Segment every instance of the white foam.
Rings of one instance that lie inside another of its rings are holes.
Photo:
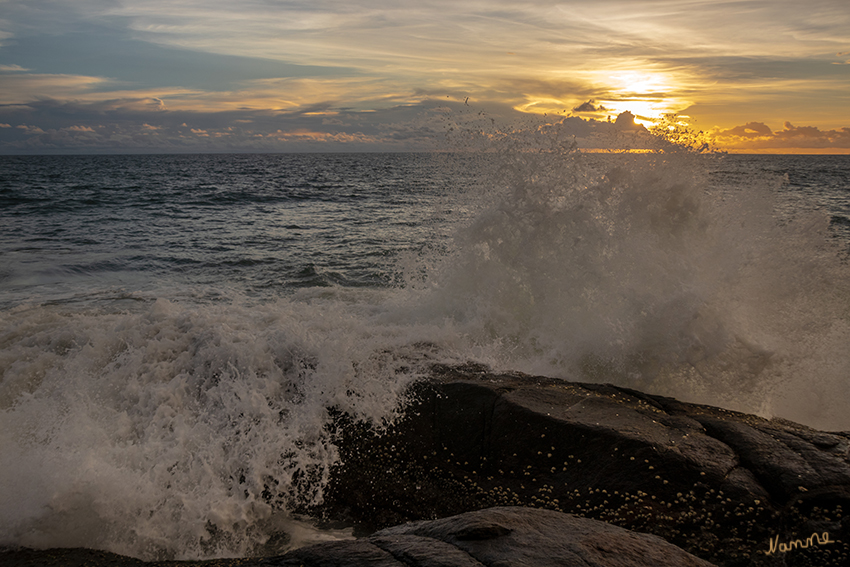
[[[764,415],[777,415],[825,429],[850,428],[848,401],[850,278],[837,241],[828,237],[828,214],[812,206],[791,208],[777,199],[782,180],[753,176],[734,185],[709,186],[708,173],[721,157],[682,152],[651,154],[582,155],[570,152],[512,152],[499,178],[506,183],[484,197],[492,203],[457,240],[454,254],[435,266],[415,317],[449,320],[498,367],[564,377],[572,380],[612,382],[656,393]]]
[[[395,418],[406,384],[426,371],[428,363],[476,360],[504,369],[546,374],[575,380],[612,382],[690,400],[792,419],[826,429],[850,429],[848,268],[826,234],[825,214],[816,210],[792,214],[775,212],[778,179],[711,188],[706,182],[707,158],[688,154],[577,156],[569,151],[516,152],[513,145],[509,152],[489,154],[492,163],[502,163],[487,192],[470,196],[469,211],[479,210],[474,221],[452,239],[404,259],[403,289],[308,288],[280,301],[246,302],[234,296],[162,292],[157,301],[115,302],[128,312],[113,312],[109,302],[42,306],[37,300],[4,313],[0,325],[0,545],[92,547],[144,558],[192,558],[276,553],[323,536],[291,515],[296,504],[318,503],[337,451],[326,430],[331,406],[380,425]],[[325,535],[348,538],[348,531]]]
[[[417,367],[392,345],[408,345],[411,337],[395,328],[370,324],[370,309],[337,300],[304,299],[260,306],[229,304],[185,306],[162,299],[135,313],[74,312],[46,306],[10,313],[3,323],[3,380],[0,389],[0,451],[5,456],[0,471],[0,532],[3,544],[102,548],[143,558],[168,557],[185,558],[248,554],[267,549],[269,538],[285,541],[287,509],[320,501],[330,465],[336,461],[336,451],[326,430],[328,408],[335,407],[380,424],[392,418],[405,384],[416,375]],[[294,527],[287,545],[298,539]]]

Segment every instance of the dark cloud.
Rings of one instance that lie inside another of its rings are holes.
[[[772,131],[768,126],[763,123],[757,122],[750,122],[745,125],[732,128],[723,132],[722,134],[728,136],[736,136],[746,138],[753,138],[772,135]]]
[[[774,132],[774,137],[779,140],[786,142],[800,143],[806,141],[808,146],[815,141],[816,147],[831,147],[850,148],[850,128],[842,128],[839,130],[829,130],[823,131],[815,127],[808,126],[796,127],[789,122],[785,122],[783,130]]]
[[[0,124],[10,125],[0,129],[0,153],[92,153],[229,152],[342,151],[415,151],[456,148],[450,140],[462,138],[484,142],[523,129],[532,132],[556,123],[559,136],[573,137],[581,148],[611,147],[612,143],[646,147],[653,139],[642,125],[634,123],[634,114],[623,113],[613,122],[586,120],[575,116],[563,118],[523,114],[505,105],[468,105],[456,100],[428,99],[420,103],[369,111],[336,108],[332,103],[319,103],[293,111],[239,110],[220,112],[196,112],[166,109],[156,98],[116,100],[88,103],[47,99],[32,102],[24,106],[0,106]]]
[[[433,103],[415,107],[403,106],[368,112],[334,110],[330,103],[318,103],[295,111],[239,110],[220,112],[195,112],[165,109],[157,99],[124,99],[91,103],[47,99],[32,102],[24,106],[0,106],[0,122],[11,126],[0,130],[0,153],[75,152],[157,152],[350,150],[354,151],[375,150],[381,151],[433,149],[440,130],[428,122],[434,122]]]
[[[595,101],[592,99],[585,102],[578,106],[573,108],[573,111],[582,113],[589,112],[604,112],[607,110],[603,105],[595,106]]]

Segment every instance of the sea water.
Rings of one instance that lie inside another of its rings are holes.
[[[0,545],[100,548],[147,559],[272,554],[317,539],[350,536],[350,531],[317,530],[290,510],[319,501],[337,452],[325,428],[332,407],[381,427],[398,417],[408,384],[427,375],[430,364],[476,361],[490,366],[581,381],[609,382],[682,399],[799,421],[823,429],[850,429],[850,156],[731,156],[685,152],[637,154],[511,149],[507,151],[408,154],[79,156],[0,156]]]

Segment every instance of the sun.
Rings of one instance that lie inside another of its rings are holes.
[[[615,116],[623,112],[628,111],[635,115],[635,122],[650,127],[666,116],[679,113],[692,103],[681,95],[681,79],[669,71],[653,70],[624,70],[622,71],[598,71],[592,79],[606,93],[596,99],[609,115]]]
[[[629,69],[625,70],[598,70],[573,75],[573,79],[577,78],[595,93],[590,101],[579,101],[527,92],[523,103],[515,105],[514,109],[524,113],[545,114],[568,114],[579,106],[590,105],[589,109],[578,111],[582,117],[600,120],[612,119],[624,112],[631,112],[635,117],[635,122],[648,128],[657,124],[667,116],[679,114],[693,103],[683,94],[689,81],[687,77],[678,76],[675,71],[658,69]]]

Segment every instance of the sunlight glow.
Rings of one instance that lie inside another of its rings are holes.
[[[649,68],[636,70],[598,71],[572,74],[570,78],[591,86],[597,93],[590,101],[586,99],[560,98],[537,92],[526,92],[524,101],[512,107],[519,112],[538,114],[566,114],[578,110],[579,115],[585,118],[605,121],[627,111],[635,115],[635,122],[648,128],[658,123],[663,117],[680,113],[694,103],[684,93],[692,90],[695,79],[670,70]]]
[[[664,116],[677,113],[692,104],[680,95],[681,88],[673,75],[660,71],[624,71],[606,75],[603,80],[609,85],[610,92],[608,100],[600,98],[600,102],[613,116],[625,111],[633,112],[636,122],[648,127],[655,123]]]

